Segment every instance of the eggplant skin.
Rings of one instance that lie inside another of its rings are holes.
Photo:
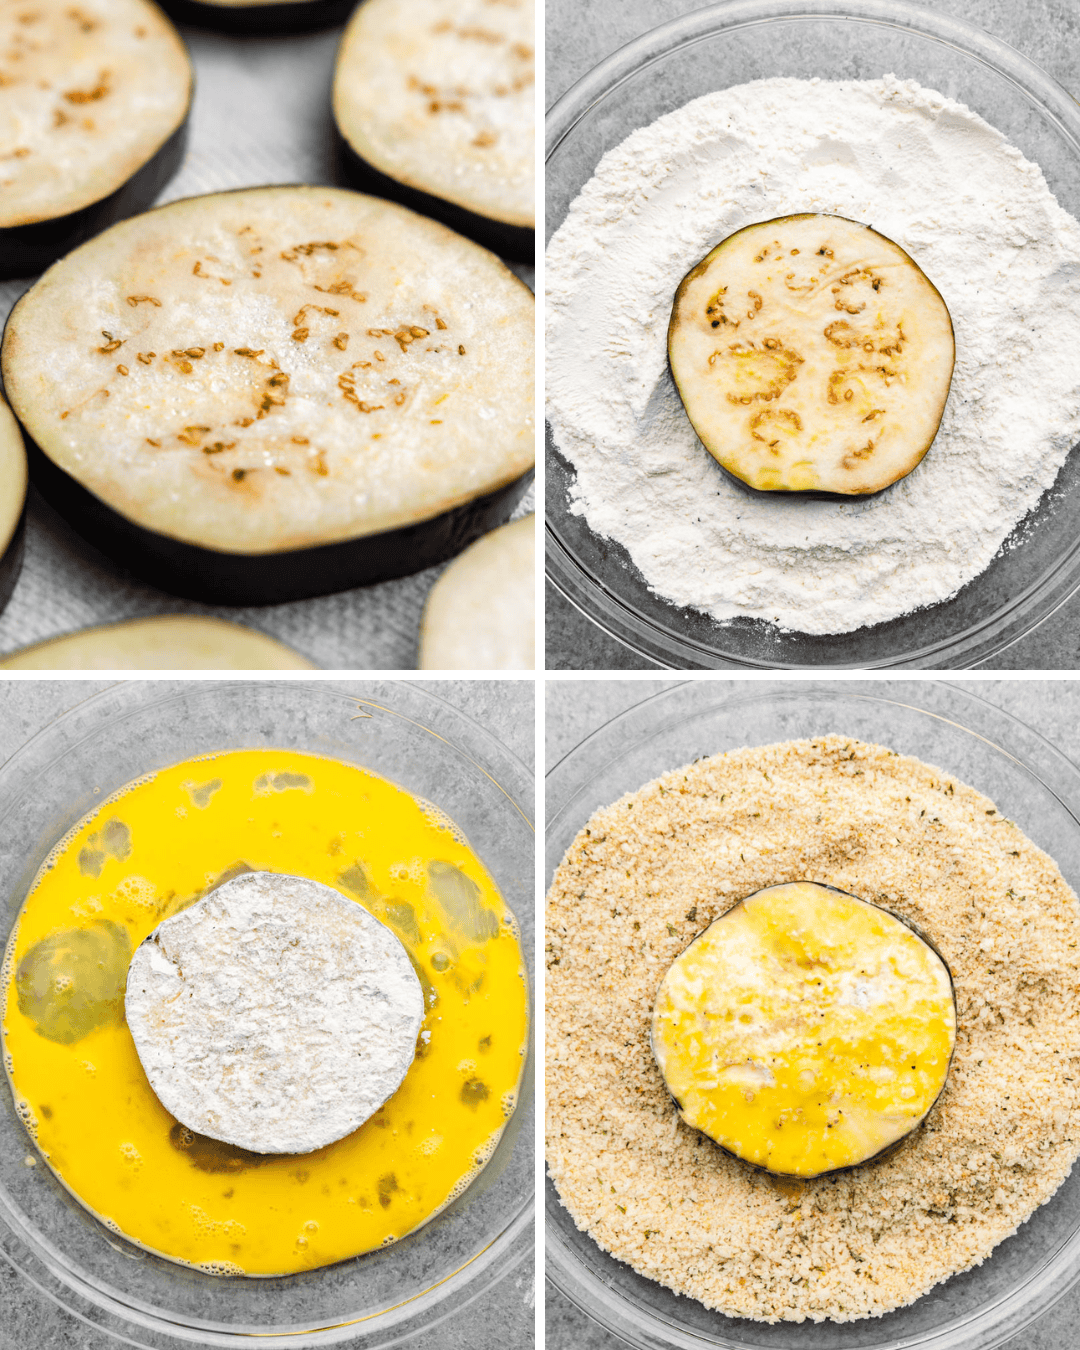
[[[334,123],[338,180],[363,192],[397,202],[418,213],[432,218],[506,259],[536,266],[535,229],[524,226],[516,226],[470,211],[455,203],[405,184],[374,167],[353,148],[338,125]]]
[[[25,433],[31,479],[45,498],[85,540],[122,567],[165,592],[204,603],[237,606],[271,605],[312,598],[406,576],[451,559],[481,536],[507,521],[534,477],[531,469],[515,480],[427,520],[370,535],[307,548],[266,554],[231,554],[180,541],[133,523],[59,468]]]
[[[285,35],[331,27],[344,23],[356,5],[357,0],[292,0],[278,4],[230,5],[216,4],[209,0],[157,0],[161,8],[176,22],[234,34],[265,35]]]
[[[117,222],[147,210],[178,170],[186,152],[191,104],[189,99],[183,122],[140,169],[117,189],[98,201],[66,215],[29,224],[0,229],[0,280],[36,276],[56,260]]]

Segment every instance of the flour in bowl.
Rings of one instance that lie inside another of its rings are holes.
[[[623,544],[655,593],[724,621],[743,615],[814,635],[842,633],[945,600],[987,567],[1015,524],[1037,504],[1080,434],[1080,224],[1057,204],[1039,168],[965,105],[888,75],[875,81],[763,80],[705,96],[637,131],[605,155],[550,244],[547,256],[547,392],[554,439],[576,470],[573,505],[595,532]],[[798,212],[834,213],[872,226],[907,251],[939,290],[952,314],[957,359],[946,411],[929,454],[910,475],[876,496],[848,501],[812,500],[790,494],[755,495],[729,480],[697,439],[668,372],[666,340],[673,296],[684,274],[724,238],[751,223]]]

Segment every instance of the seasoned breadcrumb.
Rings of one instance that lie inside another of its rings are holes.
[[[983,1260],[1060,1187],[1080,1148],[1080,906],[1055,864],[983,795],[920,761],[840,735],[727,752],[668,773],[592,816],[559,865],[548,899],[547,1064],[549,1166],[564,1206],[601,1247],[653,1280],[730,1315],[766,1321],[846,1321],[883,1314],[917,1299],[940,1281]],[[911,920],[939,948],[954,975],[958,1009],[957,1048],[948,1086],[920,1129],[889,1159],[811,1181],[774,1178],[730,1157],[680,1121],[648,1046],[651,1009],[663,973],[690,941],[737,900],[770,884],[814,880],[849,891]]]

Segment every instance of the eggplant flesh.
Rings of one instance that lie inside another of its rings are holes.
[[[213,618],[189,616],[162,616],[130,620],[63,635],[26,648],[0,660],[0,669],[49,670],[148,670],[152,669],[233,670],[257,670],[312,669],[312,664],[283,644],[254,630]]]
[[[263,604],[321,594],[413,572],[444,559],[508,517],[530,478],[533,458],[533,296],[492,254],[393,204],[337,189],[267,188],[189,199],[119,224],[55,265],[15,306],[5,331],[1,361],[9,397],[27,435],[32,474],[47,499],[92,543],[162,589],[218,603]]]
[[[28,485],[27,457],[18,423],[5,402],[0,397],[0,610],[6,605],[13,592],[21,571],[24,551],[26,504]]]
[[[504,0],[499,5],[467,0],[450,11],[438,0],[368,0],[357,9],[343,36],[334,76],[333,107],[344,171],[357,186],[383,193],[436,217],[501,253],[522,261],[534,261],[534,14],[532,0]]]
[[[667,343],[672,374],[690,421],[706,449],[734,476],[757,490],[858,496],[878,492],[910,473],[929,450],[944,413],[956,351],[949,312],[939,292],[905,250],[867,226],[835,216],[804,214],[757,223],[729,236],[686,276],[676,292]]]
[[[255,0],[251,3],[237,0],[161,0],[161,7],[177,22],[229,33],[257,35],[285,35],[334,26],[345,22],[358,0]]]
[[[78,6],[49,0],[40,4],[0,6],[0,277],[33,275],[62,253],[118,219],[147,207],[180,165],[193,88],[192,68],[180,37],[156,7],[145,0],[121,0]]]
[[[428,597],[421,628],[419,665],[420,669],[529,670],[535,668],[535,517],[530,515],[485,535],[459,556],[441,576]]]
[[[951,975],[940,953],[903,920],[855,896],[809,881],[773,886],[744,899],[711,924],[672,964],[660,985],[653,1011],[652,1046],[659,1069],[687,1124],[703,1132],[730,1153],[773,1174],[807,1179],[855,1166],[886,1155],[923,1122],[945,1087],[956,1040],[956,1007]]]

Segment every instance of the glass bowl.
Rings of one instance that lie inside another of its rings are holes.
[[[171,1262],[124,1240],[73,1200],[47,1169],[23,1164],[32,1147],[5,1085],[0,1113],[0,1254],[44,1294],[83,1321],[139,1347],[212,1346],[316,1346],[344,1341],[367,1350],[405,1343],[489,1289],[533,1249],[532,1057],[530,1053],[517,1109],[488,1164],[462,1196],[423,1228],[393,1246],[327,1267],[286,1277],[221,1279]],[[296,681],[123,683],[87,700],[44,728],[0,768],[0,894],[6,907],[5,936],[49,848],[95,804],[140,775],[194,755],[230,748],[281,747],[305,750],[362,765],[439,806],[464,831],[518,919],[527,962],[533,949],[534,838],[531,823],[533,777],[509,751],[461,711],[412,683],[366,682],[350,694],[326,684]]]
[[[1072,888],[1080,889],[1080,770],[1036,732],[975,696],[940,682],[717,683],[696,681],[661,692],[606,723],[562,759],[548,774],[546,872],[549,879],[575,836],[593,812],[666,771],[705,755],[745,746],[836,733],[876,742],[941,768],[991,797],[999,809],[1055,860]],[[1080,1168],[1075,1168],[1056,1194],[978,1267],[950,1278],[910,1306],[881,1317],[843,1324],[766,1324],[724,1316],[645,1278],[606,1253],[574,1225],[548,1178],[546,1198],[547,1274],[557,1288],[581,1310],[639,1350],[721,1348],[731,1350],[845,1350],[991,1350],[1035,1321],[1080,1277]]]
[[[706,93],[769,76],[862,80],[893,72],[968,104],[1040,166],[1061,207],[1080,218],[1080,107],[1054,80],[1012,48],[974,26],[900,0],[726,0],[664,24],[617,51],[580,80],[552,107],[547,120],[547,238],[555,231],[605,152],[638,128]],[[971,667],[1001,652],[1055,611],[1080,585],[1080,455],[1076,447],[1035,509],[1017,525],[989,567],[949,600],[885,623],[830,637],[786,632],[762,620],[741,619],[721,624],[702,612],[672,604],[652,592],[623,546],[596,534],[569,506],[574,471],[555,446],[549,430],[546,498],[549,578],[561,593],[604,631],[664,668]]]

